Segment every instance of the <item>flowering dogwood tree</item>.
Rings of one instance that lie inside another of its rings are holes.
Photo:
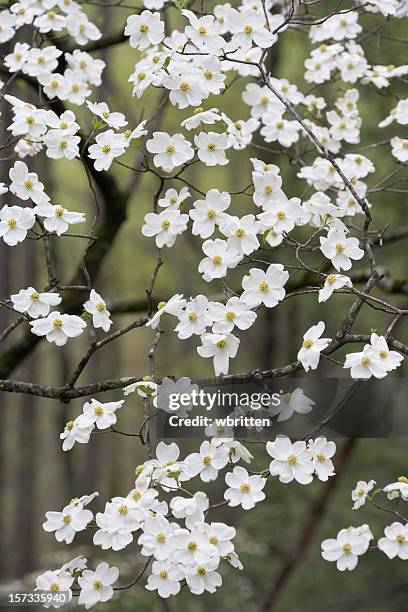
[[[12,296],[1,296],[1,306],[18,314],[0,336],[6,347],[0,355],[0,390],[66,401],[85,397],[83,412],[67,423],[61,435],[63,452],[85,443],[100,429],[137,437],[146,450],[146,461],[137,468],[134,487],[107,501],[104,512],[93,513],[89,508],[98,492],[72,500],[60,511],[47,511],[43,528],[60,542],[71,543],[78,533],[92,526],[94,546],[119,551],[136,541],[147,561],[129,585],[120,584],[119,570],[104,561],[92,569],[81,556],[38,576],[36,588],[50,593],[67,592],[87,609],[146,578],[146,588],[167,599],[186,585],[194,595],[216,591],[222,584],[220,565],[243,569],[233,542],[236,532],[234,526],[210,520],[212,510],[223,505],[250,510],[265,499],[267,480],[276,476],[281,483],[326,481],[335,475],[335,443],[322,436],[293,440],[281,435],[265,442],[265,469],[257,473],[247,470],[253,455],[231,432],[212,431],[196,452],[184,456],[176,443],[152,445],[149,429],[154,407],[160,408],[154,354],[163,345],[161,321],[169,320],[180,341],[195,345],[198,359],[212,359],[215,377],[200,382],[244,381],[250,376],[274,378],[317,369],[322,359],[331,359],[339,370],[357,380],[382,379],[401,365],[408,348],[394,333],[408,310],[372,293],[377,286],[396,293],[399,287],[382,271],[382,245],[408,236],[407,228],[380,228],[376,219],[377,197],[400,190],[408,160],[408,101],[394,93],[394,84],[406,83],[408,64],[376,65],[365,52],[365,43],[391,20],[408,20],[408,6],[404,0],[358,0],[339,4],[328,14],[312,14],[316,1],[244,0],[240,3],[220,3],[207,10],[205,2],[146,0],[131,9],[116,36],[104,35],[90,6],[71,0],[23,0],[3,4],[0,13],[0,42],[6,46],[1,67],[1,95],[11,114],[0,144],[9,179],[0,185],[0,237],[13,252],[23,240],[35,240],[44,251],[48,286],[16,288]],[[125,218],[130,192],[117,182],[113,169],[118,164],[131,175],[149,174],[157,185],[139,233],[156,245],[156,255],[140,318],[119,329],[109,296],[98,293],[97,273]],[[247,330],[257,324],[259,310],[278,308],[281,302],[306,293],[319,304],[344,293],[350,300],[337,329],[330,329],[323,320],[312,321],[296,341],[295,361],[269,370],[256,363],[252,372],[230,373]],[[149,374],[79,385],[78,379],[97,351],[133,329],[150,327]],[[93,53],[120,42],[126,44],[134,63],[129,92],[136,104],[148,90],[158,89],[162,95],[156,109],[139,123],[128,123],[119,99],[112,110],[99,93],[106,64]],[[90,345],[65,385],[57,387],[15,380],[9,377],[24,355],[44,340],[62,347],[87,334]],[[351,495],[356,510],[367,502],[395,517],[377,544],[386,557],[408,559],[408,519],[393,500],[408,501],[408,480],[404,478],[375,490],[375,482],[359,481]],[[50,198],[46,182],[32,170],[33,160],[41,156],[53,161],[68,160],[85,173],[96,208],[87,233],[80,230],[86,218],[79,201],[70,210]],[[202,277],[208,293],[185,297],[178,288],[159,303],[155,292],[156,278],[170,248],[180,249],[189,232],[201,242],[202,258],[194,273]],[[276,77],[269,67],[280,38],[293,29],[308,34],[311,48],[301,84]],[[353,570],[374,537],[368,525],[340,530],[336,538],[322,541],[322,556],[342,570]],[[232,193],[218,183],[206,192],[189,180],[189,167],[226,166],[237,151],[246,185]],[[378,126],[371,126],[375,142],[361,143],[360,90],[365,87],[396,102]],[[65,284],[56,277],[51,236],[69,237],[85,245],[78,269]],[[121,432],[115,428],[126,397],[135,392],[142,398],[145,419],[138,433]],[[296,194],[282,180],[280,166],[263,160],[272,152],[295,167],[305,192]],[[298,389],[286,400],[277,420],[309,412],[312,404]],[[354,334],[353,326],[368,308],[383,313],[382,328]],[[204,485],[219,478],[225,482],[224,500],[211,500],[204,489],[192,493],[186,484],[194,479]],[[370,159],[370,150],[385,146],[393,168],[385,177]],[[222,98],[241,98],[248,109],[244,118],[222,111]],[[158,121],[166,108],[175,117],[188,110],[175,132],[161,130]],[[191,387],[191,381],[166,379],[174,393]],[[246,209],[240,217],[233,203],[237,196],[245,197]],[[241,271],[240,286],[230,288],[231,270]],[[399,136],[387,137],[385,128],[393,123],[400,126]],[[341,363],[332,356],[345,345],[349,352]],[[117,401],[104,402],[104,392],[117,390]],[[385,508],[376,501],[384,493],[391,504]],[[286,263],[273,261],[278,250]],[[367,17],[376,24],[372,32],[366,24]],[[14,87],[22,81],[28,86],[21,91]],[[337,96],[328,86],[336,80]],[[12,342],[16,328],[22,333]]]

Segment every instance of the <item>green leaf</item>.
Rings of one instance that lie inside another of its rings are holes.
[[[106,123],[94,116],[92,119],[92,125],[93,129],[101,129],[106,127]]]
[[[180,475],[181,471],[179,470],[177,471],[171,472],[167,472],[167,476],[176,480],[177,480]]]
[[[173,0],[173,3],[176,8],[180,11],[183,9],[186,3],[186,0]]]

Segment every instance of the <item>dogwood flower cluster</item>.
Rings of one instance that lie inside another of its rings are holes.
[[[369,526],[365,524],[360,527],[350,527],[340,530],[336,538],[325,539],[321,544],[322,556],[326,561],[335,562],[338,570],[342,571],[355,569],[361,556],[371,549],[377,549],[383,553],[390,559],[398,558],[404,560],[408,560],[408,523],[402,507],[398,509],[395,504],[384,507],[378,503],[377,497],[385,495],[387,500],[408,501],[408,479],[402,475],[396,482],[388,484],[382,488],[376,488],[375,480],[365,481],[358,481],[351,495],[354,510],[360,510],[367,502],[372,503],[374,507],[387,513],[395,514],[396,520],[384,528],[384,535],[378,539],[377,545],[369,544],[374,540],[374,536]]]
[[[384,378],[388,372],[394,370],[400,366],[403,360],[403,356],[396,351],[390,350],[385,338],[373,332],[370,337],[370,343],[365,345],[363,351],[355,353],[348,353],[346,357],[344,368],[350,368],[352,378],[359,379],[368,379],[373,376],[379,379]]]
[[[30,324],[32,333],[38,336],[45,336],[48,342],[55,343],[58,347],[66,344],[69,338],[77,337],[82,334],[86,327],[86,321],[81,317],[55,311],[50,312],[51,308],[62,303],[62,297],[56,292],[40,292],[32,287],[21,290],[16,294],[10,296],[13,309],[27,316]],[[112,324],[109,311],[104,300],[93,288],[89,298],[84,305],[84,316],[92,315],[92,322],[95,329],[102,328],[103,332],[108,332]]]
[[[120,400],[116,402],[111,402],[103,403],[93,398],[89,402],[85,402],[83,406],[83,413],[77,417],[72,421],[67,422],[63,431],[60,436],[63,441],[63,451],[71,450],[76,442],[83,444],[88,442],[92,433],[95,428],[100,429],[106,429],[112,427],[117,421],[116,411],[122,407],[124,400]]]
[[[203,441],[198,452],[191,453],[182,459],[177,443],[158,442],[154,456],[135,468],[136,479],[131,490],[106,502],[104,510],[95,514],[86,508],[97,497],[98,492],[72,500],[60,511],[48,511],[45,515],[44,530],[54,534],[58,542],[70,543],[93,522],[97,525],[93,537],[93,544],[103,550],[121,551],[135,541],[140,547],[140,553],[153,561],[145,589],[157,591],[160,597],[165,598],[178,593],[185,584],[193,594],[199,595],[206,591],[212,593],[223,584],[219,568],[227,562],[237,569],[242,569],[233,541],[236,535],[235,528],[224,523],[210,521],[207,515],[211,510],[211,501],[205,492],[199,490],[193,494],[186,492],[184,483],[196,478],[205,483],[216,480],[224,470],[226,488],[224,494],[225,505],[250,510],[266,498],[265,487],[269,476],[278,476],[283,484],[295,480],[302,484],[311,483],[314,472],[319,480],[325,481],[334,474],[332,459],[336,449],[335,444],[322,437],[307,442],[291,442],[286,436],[267,443],[266,450],[273,459],[268,470],[257,474],[235,464],[242,460],[249,464],[253,458],[243,444],[232,438],[213,437],[210,441]],[[102,561],[94,571],[88,570],[86,559],[78,558],[58,570],[49,570],[37,577],[37,588],[49,592],[63,587],[71,597],[73,588],[79,590],[79,604],[88,609],[100,601],[108,601],[113,596],[119,572]],[[124,401],[105,403],[92,399],[84,404],[82,414],[67,425],[61,437],[64,441],[64,451],[72,447],[75,442],[87,442],[94,428],[107,429],[116,423],[116,413]],[[181,393],[191,387],[189,379],[182,379],[171,385],[171,393],[176,389]],[[159,500],[161,493],[171,494],[170,501]],[[138,388],[145,398],[146,391]]]

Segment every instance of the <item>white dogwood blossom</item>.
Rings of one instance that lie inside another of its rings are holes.
[[[336,562],[337,569],[341,571],[350,570],[354,570],[357,565],[359,556],[363,555],[367,550],[369,546],[369,540],[365,534],[359,533],[358,529],[351,527],[350,528],[341,530],[338,534],[336,539],[331,538],[327,539],[322,542],[322,557],[327,561]]]
[[[32,228],[36,221],[35,215],[31,209],[25,208],[18,206],[11,206],[5,205],[0,210],[0,236],[7,245],[14,246],[21,242],[26,238],[28,230]]]
[[[14,294],[10,296],[13,303],[13,307],[17,312],[26,313],[33,318],[45,317],[49,314],[51,307],[59,305],[61,303],[62,299],[58,293],[42,292],[37,292],[37,290],[32,287],[28,287],[27,289],[21,289],[18,294]]]
[[[57,541],[69,544],[73,541],[76,533],[85,529],[90,521],[93,519],[93,515],[91,511],[84,509],[82,504],[69,504],[60,512],[46,512],[45,516],[46,520],[43,525],[43,529],[48,532],[55,532],[55,536]]]
[[[167,172],[171,172],[175,167],[180,166],[192,159],[194,155],[194,151],[191,145],[182,134],[175,134],[172,136],[164,132],[155,132],[152,139],[148,140],[146,144],[147,150],[151,153],[155,154],[153,160],[156,167],[160,167]]]
[[[367,482],[361,480],[356,483],[356,486],[353,490],[351,494],[352,501],[354,502],[353,509],[356,510],[360,508],[365,504],[367,497],[376,484],[375,480],[371,480]]]
[[[110,567],[106,562],[102,562],[96,567],[95,571],[89,570],[84,570],[82,574],[78,579],[79,586],[81,587],[78,603],[84,605],[85,609],[89,609],[99,602],[104,602],[109,601],[112,597],[114,592],[112,586],[117,580],[119,576],[119,570],[115,567]]]
[[[57,346],[61,346],[65,345],[68,339],[81,335],[86,327],[85,321],[76,315],[61,314],[57,311],[52,311],[47,317],[38,319],[34,321],[30,322],[33,334],[40,336],[45,336],[48,342],[54,342]]]
[[[269,470],[272,476],[279,476],[279,480],[284,483],[290,482],[294,479],[301,484],[307,484],[312,482],[314,469],[313,458],[313,454],[307,447],[305,442],[299,441],[292,444],[289,438],[283,436],[276,438],[275,442],[268,441],[266,448],[267,452],[274,459],[270,464]]]
[[[256,475],[249,475],[246,469],[236,465],[232,472],[226,473],[225,480],[229,488],[225,491],[224,496],[230,506],[236,506],[241,505],[244,510],[248,510],[254,507],[256,503],[265,499],[265,494],[262,490],[266,483],[266,479]]]
[[[197,351],[200,356],[206,358],[213,358],[214,371],[216,376],[223,374],[227,374],[229,369],[229,363],[230,359],[235,357],[239,348],[240,340],[231,333],[222,334],[212,333],[206,333],[201,336],[202,345],[197,347]]]
[[[104,332],[108,332],[112,324],[112,320],[110,318],[110,313],[106,306],[105,302],[99,294],[92,288],[89,299],[84,303],[84,307],[85,311],[92,315],[92,320],[94,328],[102,328]]]
[[[284,269],[283,264],[272,264],[267,268],[266,272],[258,268],[254,268],[250,269],[249,274],[243,278],[242,285],[244,290],[241,296],[241,300],[251,308],[254,308],[262,304],[269,308],[275,307],[279,301],[283,300],[285,296],[285,291],[284,286],[290,276]]]
[[[85,214],[81,212],[72,212],[59,205],[53,205],[47,202],[43,202],[34,209],[37,215],[44,218],[44,227],[50,232],[54,232],[59,236],[66,232],[71,224],[77,224],[85,221]]]
[[[319,323],[309,328],[304,335],[302,345],[298,353],[297,358],[301,363],[306,372],[310,369],[315,370],[319,364],[320,358],[320,353],[328,346],[331,341],[331,338],[320,338],[325,329],[325,325],[323,321],[320,321]]]
[[[77,423],[79,427],[89,427],[90,425],[94,425],[99,429],[105,429],[116,423],[117,419],[115,412],[123,405],[124,400],[120,400],[115,402],[102,403],[93,398],[91,400],[83,405],[83,413],[77,419]]]
[[[160,248],[164,246],[171,247],[174,245],[177,236],[187,230],[188,215],[182,214],[177,210],[167,208],[166,210],[159,213],[148,213],[145,217],[145,223],[142,228],[142,233],[146,236],[155,236],[156,245]]]

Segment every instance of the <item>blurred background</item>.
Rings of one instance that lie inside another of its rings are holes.
[[[406,568],[400,560],[389,561],[378,551],[365,555],[354,572],[342,574],[320,558],[320,541],[346,526],[369,523],[377,538],[391,518],[369,507],[353,514],[350,493],[358,479],[376,479],[380,485],[393,481],[407,470],[407,443],[404,437],[391,439],[338,440],[339,478],[327,485],[317,482],[305,488],[298,484],[282,485],[275,479],[267,483],[267,500],[250,512],[221,508],[210,517],[237,526],[236,549],[246,569],[242,573],[226,565],[223,569],[224,586],[215,594],[197,597],[184,588],[178,597],[165,602],[144,590],[144,581],[103,608],[107,610],[187,610],[201,612],[208,609],[228,611],[241,607],[252,611],[275,609],[281,612],[357,609],[367,611],[399,611],[406,608]],[[143,563],[136,541],[120,554],[92,548],[92,532],[83,533],[69,546],[59,544],[41,528],[46,510],[59,510],[73,497],[99,490],[100,496],[91,509],[98,512],[113,495],[125,495],[132,488],[134,467],[145,460],[145,451],[135,439],[108,434],[92,436],[90,443],[63,454],[59,438],[66,422],[81,413],[82,399],[65,404],[54,400],[2,393],[0,416],[0,574],[2,585],[31,587],[36,573],[59,566],[80,553],[88,557],[90,567],[104,559],[120,568],[122,584],[136,575]],[[231,372],[282,366],[295,359],[303,332],[321,318],[329,335],[335,333],[352,298],[339,294],[321,306],[314,297],[305,296],[287,300],[277,308],[260,313],[256,324],[242,336],[240,352],[232,364]],[[154,265],[155,242],[140,233],[144,215],[152,208],[152,194],[157,190],[158,180],[149,174],[135,175],[116,164],[111,168],[120,183],[133,179],[133,190],[125,221],[93,286],[109,302],[143,300]],[[190,182],[205,191],[211,188],[239,192],[251,183],[251,156],[280,166],[286,195],[308,197],[313,193],[296,176],[299,168],[291,164],[288,156],[257,148],[263,144],[258,135],[245,152],[229,152],[230,164],[221,168],[206,168],[196,164],[185,174]],[[126,42],[92,54],[106,61],[103,85],[93,97],[95,101],[107,101],[112,110],[124,112],[131,127],[152,113],[162,92],[149,90],[141,99],[132,98],[128,77],[139,56]],[[177,239],[175,249],[164,249],[164,260],[155,288],[155,298],[164,300],[177,292],[188,296],[200,293],[219,294],[222,288],[218,282],[204,283],[196,269],[202,256],[200,239],[186,233]],[[142,376],[148,373],[147,350],[154,336],[151,330],[145,328],[132,331],[96,353],[78,381],[82,384],[122,376]],[[93,200],[81,162],[49,162],[44,153],[27,160],[30,170],[36,171],[53,201],[71,210],[86,211],[88,222],[79,229],[86,234],[93,214]],[[85,335],[60,348],[42,341],[12,373],[13,378],[57,386],[65,383],[88,346]],[[305,27],[285,32],[271,51],[271,74],[295,83],[303,93],[323,94],[330,103],[344,91],[344,84],[335,80],[319,88],[303,82],[303,63],[311,48]],[[42,244],[31,239],[12,249],[0,244],[0,297],[5,298],[27,286],[44,287],[47,281]],[[172,320],[163,324],[165,330],[156,355],[157,376],[211,376],[211,361],[197,358],[197,340],[179,341],[171,329]],[[379,16],[363,16],[365,55],[371,64],[400,64],[406,62],[406,20],[389,20],[378,33]],[[400,97],[407,97],[406,83],[393,81],[392,93],[358,85],[363,126],[361,136],[362,146],[400,135],[401,127],[392,125],[382,132],[377,126]],[[405,194],[381,192],[368,196],[373,208],[375,229],[394,228],[408,224]],[[66,283],[79,262],[85,244],[70,237],[52,239],[58,278]],[[245,80],[230,73],[227,94],[206,101],[205,109],[218,104],[233,120],[249,118],[249,109],[240,99]],[[379,264],[394,279],[405,280],[407,273],[406,243],[395,241],[375,250]],[[121,32],[130,10],[121,8],[90,7],[89,13],[104,33]],[[373,186],[396,167],[387,145],[366,151],[378,171],[368,179]],[[134,431],[141,423],[143,406],[140,399],[131,395],[120,413],[120,428]],[[354,333],[367,333],[373,328],[383,332],[389,320],[386,314],[365,308],[356,322]],[[192,113],[167,106],[156,129],[178,132],[180,121]],[[230,212],[239,215],[256,210],[250,197],[242,195],[233,197]],[[272,262],[294,263],[294,255],[280,248],[262,254]],[[17,79],[13,85],[13,94],[27,101],[37,101],[32,89]],[[115,315],[113,331],[133,321],[140,314],[125,312]],[[328,14],[339,3],[328,0],[312,6],[313,14]],[[318,376],[342,375],[340,367],[325,360]],[[72,107],[84,127],[91,130],[91,115],[82,108]],[[268,457],[254,446],[254,470],[264,468]],[[169,32],[183,22],[176,8],[168,12]],[[0,329],[4,329],[16,316],[4,307],[0,311]],[[242,266],[228,277],[229,287],[238,288],[243,274]],[[223,498],[223,479],[208,488],[215,500]],[[0,101],[3,133],[11,118],[8,105]],[[197,449],[198,440],[182,440],[182,455]],[[407,342],[406,324],[400,323],[394,335]],[[1,163],[0,180],[8,182],[8,162]],[[406,307],[407,295],[391,295],[393,302]],[[104,401],[121,399],[119,391],[102,395]],[[124,160],[131,166],[137,155],[136,150]],[[316,253],[308,262],[318,266],[321,257]],[[364,260],[352,269],[364,273]],[[337,352],[335,357],[341,361],[345,350]],[[397,376],[407,376],[403,365]],[[389,295],[376,288],[374,295]],[[304,156],[310,164],[314,153]],[[18,41],[27,35],[21,29]],[[10,51],[4,44],[2,54]]]

